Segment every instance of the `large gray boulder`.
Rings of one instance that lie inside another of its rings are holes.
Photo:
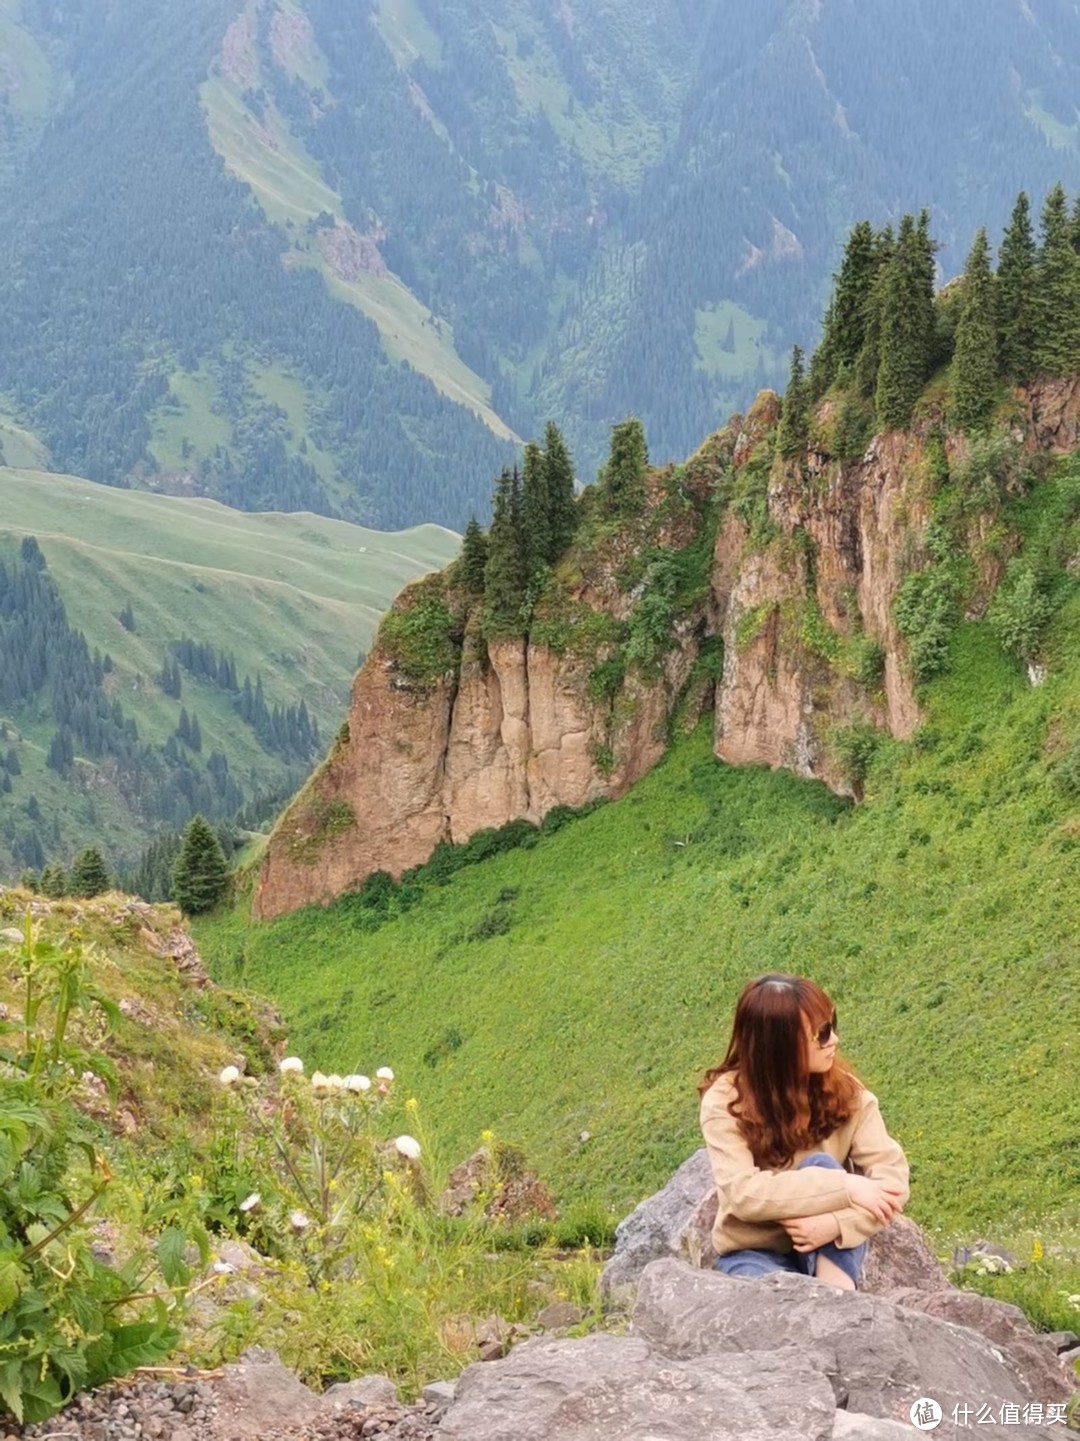
[[[601,1291],[610,1304],[632,1306],[633,1292],[643,1270],[650,1262],[665,1257],[681,1257],[694,1266],[710,1267],[715,1259],[711,1236],[717,1209],[717,1193],[706,1150],[702,1147],[677,1170],[668,1183],[658,1192],[642,1201],[617,1227],[614,1252],[601,1274]],[[949,1288],[948,1280],[917,1225],[903,1215],[872,1238],[860,1288],[872,1294],[885,1294],[899,1287],[914,1287],[929,1291]]]
[[[1002,1404],[1057,1399],[1037,1394],[1041,1378],[1025,1378],[1006,1351],[975,1331],[868,1294],[847,1292],[788,1273],[777,1273],[754,1281],[693,1269],[672,1259],[651,1262],[640,1279],[631,1331],[658,1352],[680,1361],[732,1352],[794,1352],[815,1372],[830,1379],[838,1406],[866,1416],[905,1422],[916,1398],[934,1397],[946,1415],[936,1434],[947,1437],[964,1431],[950,1420],[953,1406],[988,1403],[997,1412]],[[1027,1425],[1024,1436],[1050,1436],[1051,1432]]]
[[[1058,1352],[1056,1343],[1050,1336],[1036,1332],[1019,1307],[972,1292],[951,1288],[930,1292],[919,1289],[896,1289],[887,1297],[897,1305],[977,1331],[1003,1353],[1015,1375],[1022,1377],[1032,1399],[1047,1401],[1068,1400],[1076,1388],[1074,1377]]]
[[[899,1287],[916,1288],[926,1292],[938,1292],[952,1289],[945,1272],[928,1245],[920,1228],[911,1219],[901,1215],[872,1237],[860,1282],[860,1289],[868,1294],[885,1295]]]
[[[717,1213],[717,1193],[706,1150],[702,1148],[683,1163],[661,1190],[643,1201],[616,1227],[614,1252],[602,1271],[600,1283],[602,1294],[612,1302],[627,1304],[632,1302],[633,1290],[643,1270],[650,1262],[666,1256],[681,1256],[693,1265],[710,1266],[715,1258],[710,1234]]]
[[[455,1399],[439,1426],[439,1441],[833,1441],[835,1404],[828,1380],[793,1351],[703,1355],[678,1362],[658,1353],[641,1339],[597,1334],[577,1340],[536,1340],[523,1343],[502,1361],[473,1365],[459,1377]]]

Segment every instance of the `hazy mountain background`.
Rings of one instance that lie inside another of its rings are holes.
[[[704,0],[195,0],[0,0],[0,317],[0,439],[12,465],[36,442],[52,467],[108,483],[211,495],[246,509],[308,509],[387,527],[435,521],[461,529],[471,510],[486,514],[492,475],[550,415],[562,423],[588,479],[614,421],[631,412],[644,418],[654,458],[681,455],[762,383],[782,383],[791,342],[812,343],[842,238],[858,216],[880,222],[923,202],[932,205],[943,278],[956,273],[978,224],[998,235],[1018,189],[1080,184],[1080,10],[1074,0],[935,1],[763,0],[753,6]]]

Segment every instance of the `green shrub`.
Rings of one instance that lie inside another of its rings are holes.
[[[972,441],[967,456],[961,464],[952,468],[951,479],[963,498],[965,509],[975,511],[989,510],[999,502],[1013,474],[1017,472],[1019,461],[1019,447],[1006,431],[996,430]]]
[[[627,651],[619,650],[593,667],[588,679],[588,694],[592,702],[612,701],[622,689],[625,681],[627,662]]]
[[[767,602],[747,609],[738,617],[735,630],[736,649],[741,652],[747,650],[765,629],[779,608],[777,602]]]
[[[598,772],[603,776],[610,776],[615,770],[617,763],[617,758],[614,750],[610,743],[602,742],[593,745],[591,749],[592,758]]]
[[[777,534],[777,528],[769,512],[768,491],[772,455],[771,446],[764,442],[732,477],[729,502],[730,509],[749,530],[749,545],[754,549],[764,549]]]
[[[845,725],[832,727],[828,734],[828,745],[845,779],[856,793],[860,793],[870,765],[880,743],[880,733],[870,724],[863,721]]]
[[[894,603],[894,614],[898,628],[908,644],[912,676],[920,683],[941,672],[947,666],[949,641],[959,619],[958,586],[951,567],[942,563],[908,575],[901,586]]]
[[[987,618],[1005,649],[1024,662],[1032,660],[1037,652],[1044,629],[1053,611],[1053,605],[1030,565],[1015,559],[1009,565],[1004,579],[994,596],[988,609]]]
[[[431,686],[457,668],[460,655],[460,642],[456,635],[454,618],[440,596],[425,593],[407,609],[392,610],[385,616],[379,631],[379,642],[392,656],[400,672],[420,685]]]
[[[514,919],[506,905],[498,905],[485,913],[468,934],[467,939],[471,941],[481,941],[505,935],[511,928]]]
[[[884,673],[885,657],[885,650],[877,640],[863,633],[850,637],[846,647],[845,660],[845,668],[854,679],[868,690],[875,690],[880,684]]]

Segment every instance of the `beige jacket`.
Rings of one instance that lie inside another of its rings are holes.
[[[799,1150],[787,1167],[779,1170],[759,1169],[727,1106],[736,1093],[730,1073],[719,1077],[701,1099],[701,1125],[720,1198],[712,1240],[718,1256],[749,1247],[784,1252],[794,1249],[789,1236],[778,1220],[833,1212],[841,1228],[836,1242],[842,1249],[856,1246],[883,1227],[867,1210],[848,1204],[845,1175],[828,1167],[795,1168],[811,1151]],[[811,1149],[829,1154],[842,1164],[850,1162],[859,1172],[900,1186],[905,1204],[909,1194],[909,1168],[901,1147],[886,1131],[875,1095],[862,1087],[859,1106],[849,1120]]]

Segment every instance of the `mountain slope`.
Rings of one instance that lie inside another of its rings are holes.
[[[76,478],[0,469],[3,560],[18,571],[20,539],[35,535],[70,625],[84,633],[91,650],[110,655],[113,669],[102,680],[105,692],[137,726],[140,742],[155,748],[174,742],[182,708],[200,721],[200,750],[184,747],[175,782],[190,774],[179,792],[171,781],[161,794],[119,774],[108,747],[97,757],[84,752],[72,772],[64,776],[46,762],[58,723],[49,686],[5,696],[0,705],[5,754],[13,748],[19,765],[8,792],[0,795],[0,854],[6,864],[41,864],[34,836],[47,857],[63,859],[84,843],[101,844],[113,863],[130,858],[158,827],[179,824],[201,801],[228,815],[240,805],[297,784],[311,757],[287,751],[237,712],[241,695],[183,664],[177,673],[181,694],[163,690],[161,672],[187,638],[233,659],[237,685],[261,676],[267,708],[304,706],[324,737],[339,725],[358,653],[367,650],[380,614],[406,580],[449,560],[458,538],[432,525],[396,534],[374,532],[314,515],[243,514],[207,500],[171,498],[101,487]],[[231,785],[207,798],[199,793],[213,752],[225,758]],[[11,626],[15,614],[8,601],[1,624]]]
[[[1072,191],[1080,184],[1080,125],[1075,104],[1080,47],[1071,0],[993,8],[973,36],[965,6],[903,0],[882,17],[851,0],[772,0],[751,10],[673,0],[597,7],[532,0],[370,0],[344,9],[328,0],[196,0],[180,12],[158,0],[84,0],[63,10],[8,0],[0,16],[18,42],[0,82],[11,118],[0,139],[19,222],[0,242],[0,287],[9,319],[0,386],[62,467],[97,479],[204,492],[249,508],[309,508],[393,526],[433,518],[462,528],[470,510],[485,513],[489,478],[512,453],[508,440],[559,416],[586,477],[602,454],[608,426],[630,412],[644,417],[655,459],[682,454],[762,384],[778,382],[792,340],[805,344],[817,322],[844,233],[863,214],[879,225],[921,197],[933,208],[943,278],[959,271],[965,239],[985,222],[996,236],[1021,185],[1040,197],[1059,176]]]

